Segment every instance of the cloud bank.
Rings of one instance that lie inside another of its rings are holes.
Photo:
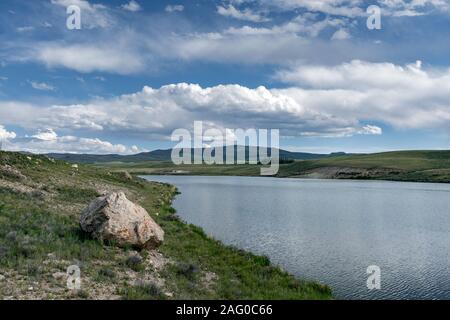
[[[7,132],[2,125],[0,128],[0,141],[2,141],[2,149],[10,151],[25,151],[35,153],[77,153],[100,154],[131,154],[148,151],[137,147],[138,146],[127,147],[121,144],[115,144],[95,138],[85,138],[73,136],[58,136],[56,132],[51,129],[40,130],[35,134],[31,136],[19,137],[13,132]]]
[[[83,104],[65,105],[39,105],[14,101],[0,102],[0,117],[3,125],[19,126],[28,131],[37,131],[31,138],[36,139],[47,149],[69,150],[68,143],[77,152],[89,148],[75,147],[75,143],[100,151],[130,152],[126,147],[104,143],[100,140],[77,140],[73,137],[81,132],[93,135],[100,134],[113,137],[137,138],[146,140],[169,139],[173,130],[180,128],[191,129],[194,121],[201,120],[209,126],[221,128],[256,128],[279,129],[284,137],[323,137],[332,138],[359,135],[379,135],[383,133],[382,126],[389,126],[399,130],[410,129],[429,129],[447,131],[450,118],[450,70],[424,69],[421,61],[403,66],[387,63],[374,63],[355,60],[332,67],[318,65],[293,67],[281,70],[275,75],[278,81],[285,82],[289,87],[282,89],[272,89],[264,87],[250,88],[239,85],[221,85],[209,87],[186,83],[172,84],[156,88],[145,86],[141,91],[108,99],[97,98]],[[12,133],[1,127],[0,134],[5,138],[14,138]],[[28,149],[35,147],[33,140],[23,145]],[[61,137],[56,135],[56,130],[71,133]],[[55,131],[38,131],[50,127]]]

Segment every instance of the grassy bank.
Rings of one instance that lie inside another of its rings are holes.
[[[404,181],[431,182],[450,182],[450,151],[401,151],[374,154],[354,155],[346,155],[314,160],[295,161],[291,163],[281,164],[278,177],[321,178],[328,179],[370,179]],[[127,163],[114,163],[102,164],[113,170],[127,170],[134,173],[145,174],[209,175],[260,176],[260,167],[256,165],[186,165],[176,166],[169,162],[151,162]]]
[[[279,175],[282,177],[294,177],[296,176],[303,177],[343,179],[373,179],[403,181],[430,182],[450,182],[450,151],[399,151],[365,155],[355,155],[301,162],[296,162],[283,167]]]
[[[193,299],[331,299],[330,289],[323,285],[296,279],[270,263],[269,259],[226,246],[206,235],[200,228],[185,223],[179,219],[170,204],[177,191],[170,185],[146,182],[117,172],[85,165],[74,167],[70,164],[53,160],[43,156],[31,156],[15,153],[0,152],[0,298],[19,299]],[[164,243],[157,252],[136,252],[129,248],[122,249],[104,245],[81,232],[78,223],[80,212],[93,199],[101,193],[122,190],[129,199],[142,205],[166,232]],[[80,291],[72,291],[66,288],[66,268],[74,264],[80,266],[82,286]]]

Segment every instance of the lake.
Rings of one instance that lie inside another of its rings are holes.
[[[300,278],[318,281],[330,285],[337,299],[450,299],[450,185],[377,181],[315,180],[253,177],[156,176],[145,176],[148,180],[169,183],[178,187],[180,192],[173,204],[179,215],[186,221],[202,227],[207,233],[227,244],[270,257],[271,261]],[[368,278],[367,267],[372,265],[380,266],[381,274],[381,289],[368,290],[366,283]]]

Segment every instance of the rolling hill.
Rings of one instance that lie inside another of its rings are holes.
[[[83,154],[53,153],[47,155],[55,159],[78,163],[102,163],[115,162],[134,163],[150,161],[170,161],[171,157],[172,149],[167,149],[165,150],[158,150],[131,155],[127,155],[109,154],[105,155]],[[296,152],[292,152],[281,149],[279,151],[280,159],[287,160],[302,160],[319,159],[331,157],[339,155],[345,155],[345,153],[319,154]],[[250,148],[246,146],[246,155],[248,159]],[[194,149],[191,149],[191,154],[194,154]],[[237,148],[235,145],[235,152]]]

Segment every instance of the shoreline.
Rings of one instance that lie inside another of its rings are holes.
[[[207,235],[201,228],[184,222],[177,215],[172,203],[178,189],[168,184],[150,182],[89,165],[74,166],[66,162],[53,160],[45,156],[27,155],[9,152],[0,152],[0,256],[0,297],[17,300],[46,300],[57,299],[110,300],[118,299],[139,300],[183,299],[192,300],[278,300],[282,299],[297,300],[333,299],[331,289],[326,285],[297,278],[271,263],[268,258],[229,246]],[[132,248],[121,248],[108,245],[87,236],[80,231],[79,218],[82,211],[89,203],[105,192],[124,192],[129,200],[142,206],[165,232],[164,242],[158,249],[137,251]],[[83,285],[80,290],[69,290],[66,286],[66,269],[73,264],[80,267]]]
[[[283,270],[281,266],[273,264],[267,256],[255,254],[249,251],[225,244],[221,241],[216,239],[212,236],[206,234],[202,227],[184,221],[177,213],[176,209],[172,205],[176,196],[181,194],[176,186],[169,183],[162,183],[163,184],[168,186],[174,190],[171,196],[169,211],[178,218],[174,219],[178,221],[186,227],[194,228],[204,239],[212,244],[220,247],[225,250],[242,254],[248,258],[260,261],[266,267],[286,275],[296,281],[298,281],[304,285],[310,286],[319,291],[321,295],[328,296],[326,299],[334,299],[331,289],[328,285],[322,283],[314,280],[306,280],[293,275],[288,272]],[[142,179],[149,183],[161,183],[147,180],[138,175],[138,179]],[[255,269],[254,272],[258,272]]]
[[[361,155],[349,155],[311,160],[299,160],[288,163],[280,163],[276,177],[333,179],[342,180],[371,180],[445,183],[450,183],[450,151],[409,151],[407,152],[395,152]],[[97,163],[96,166],[108,168],[115,171],[125,170],[133,174],[176,175],[242,176],[260,176],[261,165],[253,164],[233,164],[191,165],[185,164],[175,165],[169,160],[160,161],[146,161],[126,163],[126,162]]]
[[[133,171],[132,174],[139,177],[142,176],[186,176],[199,177],[203,176],[208,177],[238,177],[261,178],[291,179],[304,180],[313,180],[336,181],[373,181],[396,182],[432,184],[450,184],[450,182],[442,181],[411,180],[393,179],[364,178],[316,178],[300,176],[276,176],[246,175],[236,175],[210,174],[206,173],[202,174],[182,173],[171,173],[145,172]]]

